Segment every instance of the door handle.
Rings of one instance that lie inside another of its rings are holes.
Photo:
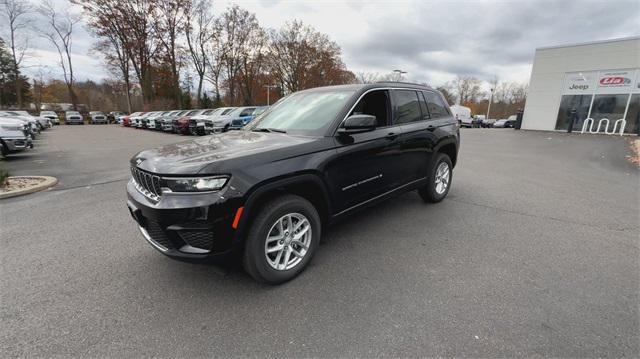
[[[431,132],[435,131],[436,127],[437,126],[431,125],[430,124],[427,128],[427,130],[431,131]]]
[[[391,132],[389,133],[385,136],[386,139],[391,140],[396,139],[398,135],[397,133]]]

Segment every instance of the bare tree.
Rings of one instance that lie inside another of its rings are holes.
[[[463,105],[469,103],[474,102],[482,95],[481,86],[481,81],[475,77],[469,76],[457,76],[454,82],[454,87],[458,99],[460,104]]]
[[[271,71],[289,93],[311,87],[353,82],[357,81],[356,76],[347,71],[345,66],[341,59],[340,47],[326,35],[321,33],[299,21],[287,22],[280,30],[271,30],[270,37],[269,54]]]
[[[206,67],[205,78],[213,85],[215,94],[215,104],[219,106],[222,102],[221,95],[221,81],[223,66],[224,65],[223,60],[226,55],[226,48],[222,36],[222,28],[220,20],[214,20],[210,29],[210,36],[205,47],[206,55]]]
[[[172,78],[173,94],[176,107],[181,107],[181,97],[179,71],[179,50],[178,39],[184,30],[186,24],[187,12],[190,7],[191,0],[156,0],[154,16],[154,25],[157,38],[163,46],[170,68]]]
[[[105,58],[105,63],[109,69],[117,69],[116,73],[118,73],[124,83],[128,113],[132,111],[131,90],[131,51],[129,51],[129,29],[126,25],[119,7],[117,1],[111,0],[71,0],[82,5],[84,14],[88,17],[87,24],[91,31],[102,39],[94,45],[93,49],[102,53]]]
[[[77,109],[77,96],[74,90],[74,78],[71,54],[72,38],[74,27],[81,19],[77,16],[70,13],[68,9],[61,11],[57,10],[52,1],[44,0],[40,6],[39,11],[46,20],[49,29],[42,29],[42,35],[56,48],[59,55],[60,66],[63,71],[64,80],[74,109]]]
[[[4,6],[4,14],[7,20],[9,27],[9,42],[13,63],[13,70],[15,77],[15,88],[17,99],[17,104],[19,108],[23,108],[22,89],[22,80],[20,74],[20,67],[28,47],[28,37],[24,36],[25,29],[27,28],[27,16],[32,10],[31,6],[26,0],[2,0],[1,4]]]
[[[206,48],[208,43],[215,34],[214,23],[215,19],[212,13],[212,5],[211,0],[195,0],[192,6],[187,13],[187,23],[185,28],[185,32],[187,43],[193,66],[198,76],[197,97],[197,107],[201,107],[203,83],[207,67],[207,52]]]
[[[224,48],[222,60],[226,78],[228,91],[227,95],[230,104],[235,104],[237,95],[236,91],[237,87],[238,76],[242,65],[243,57],[246,53],[246,48],[250,39],[255,27],[259,27],[255,15],[243,9],[236,5],[228,9],[220,18],[222,41]]]

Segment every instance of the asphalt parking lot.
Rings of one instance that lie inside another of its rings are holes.
[[[417,357],[452,356],[477,357],[636,357],[640,356],[640,252],[639,248],[640,174],[625,158],[629,149],[624,138],[488,129],[463,129],[461,153],[448,199],[437,205],[425,205],[415,192],[406,194],[356,215],[330,229],[310,267],[295,280],[277,287],[259,285],[237,267],[181,263],[164,257],[145,242],[127,212],[125,188],[129,158],[138,150],[190,138],[113,126],[58,126],[44,133],[33,151],[11,158],[5,163],[13,175],[34,174],[58,176],[60,184],[48,191],[0,201],[1,266],[0,347],[1,356],[164,357],[218,356],[303,357]]]

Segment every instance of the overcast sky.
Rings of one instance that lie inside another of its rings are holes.
[[[255,13],[262,26],[276,28],[288,20],[299,19],[328,35],[341,46],[345,63],[353,73],[370,72],[387,73],[395,69],[407,71],[406,80],[439,85],[459,75],[473,75],[487,81],[496,76],[503,81],[528,82],[535,48],[563,44],[601,40],[640,35],[640,1],[611,0],[593,1],[430,1],[423,0],[387,1],[288,1],[282,0],[214,1],[215,13],[221,13],[230,4],[235,3]],[[105,70],[99,55],[90,51],[94,39],[83,25],[74,36],[74,66],[79,80],[90,79],[97,81],[110,76]],[[44,40],[32,37],[31,43],[35,47],[28,61],[32,74],[41,64],[52,77],[61,76],[56,64],[57,55]],[[55,0],[60,7],[69,7],[67,0]],[[6,33],[6,25],[2,22],[2,34]]]

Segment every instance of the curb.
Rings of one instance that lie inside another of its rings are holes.
[[[27,177],[32,178],[34,177],[39,178],[44,178],[45,181],[33,187],[17,190],[9,192],[4,192],[0,193],[0,199],[9,198],[28,194],[44,190],[54,186],[58,183],[58,179],[54,177],[46,176],[13,176],[8,179],[15,178]]]

